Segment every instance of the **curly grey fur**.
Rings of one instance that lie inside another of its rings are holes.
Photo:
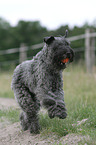
[[[50,118],[58,117],[62,119],[66,118],[67,115],[64,100],[63,83],[62,74],[62,70],[66,68],[66,64],[62,64],[61,59],[63,59],[69,57],[70,62],[74,61],[73,60],[74,54],[72,49],[70,48],[69,43],[65,38],[66,37],[56,37],[50,36],[52,37],[48,37],[44,38],[45,44],[43,48],[32,60],[26,61],[21,64],[17,66],[14,72],[12,82],[12,88],[14,92],[14,95],[16,99],[22,110],[20,117],[21,127],[22,125],[23,130],[25,130],[29,129],[31,133],[38,133],[40,129],[39,123],[38,112],[41,106],[43,105],[48,110],[48,114]]]

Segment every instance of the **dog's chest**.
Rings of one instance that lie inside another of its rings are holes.
[[[50,89],[54,92],[60,88],[63,87],[62,76],[57,74],[53,75],[50,75],[49,78],[49,85]]]

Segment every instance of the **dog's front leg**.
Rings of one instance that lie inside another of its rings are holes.
[[[48,92],[48,94],[43,100],[43,104],[48,110],[48,114],[50,118],[59,117],[61,119],[67,118],[66,117],[67,115],[64,101],[64,97],[62,96],[60,97],[59,95],[59,97],[54,94],[53,92]]]

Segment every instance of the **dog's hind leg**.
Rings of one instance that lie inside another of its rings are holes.
[[[26,87],[23,85],[20,87],[21,86],[17,87],[17,85],[14,90],[14,93],[18,103],[19,103],[20,106],[23,111],[20,115],[20,119],[21,125],[23,130],[25,130],[29,129],[31,133],[38,133],[40,128],[39,125],[38,116],[38,112],[40,108],[40,103],[37,99],[34,93],[30,92],[30,90]]]

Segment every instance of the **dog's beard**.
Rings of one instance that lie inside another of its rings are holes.
[[[55,57],[54,62],[54,63],[57,67],[57,68],[61,69],[65,69],[66,68],[66,64],[69,62],[65,63],[61,60],[64,60],[59,58],[57,60]]]
[[[65,69],[68,64],[73,61],[74,53],[71,49],[69,54],[69,52],[64,53],[66,52],[60,52],[55,54],[54,57],[53,62],[57,67],[57,68],[61,69]]]

